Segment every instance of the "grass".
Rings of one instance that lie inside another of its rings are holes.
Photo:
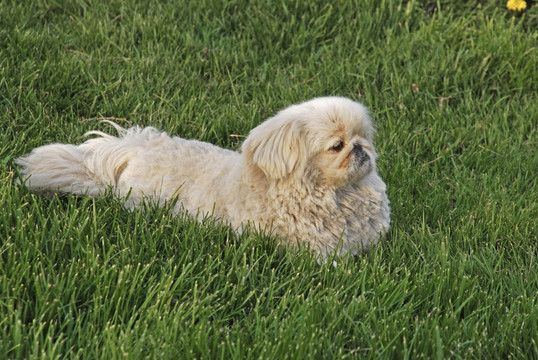
[[[453,1],[339,1],[335,2],[197,1],[169,2],[129,1],[6,1],[0,3],[0,205],[0,358],[84,359],[89,358],[372,358],[506,358],[523,359],[538,358],[537,134],[538,114],[538,7],[531,2],[523,14],[508,11],[502,1],[482,1],[479,5]],[[47,199],[13,183],[17,175],[12,159],[49,142],[81,142],[84,131],[105,127],[92,119],[108,115],[236,150],[248,131],[276,111],[292,103],[323,95],[345,95],[368,105],[376,122],[380,172],[388,185],[393,224],[387,242],[375,247],[371,253],[338,265],[319,265],[308,251],[294,255],[278,252],[273,238],[251,232],[236,237],[230,229],[207,218],[199,223],[165,209],[126,210],[111,196],[93,200],[69,196]]]

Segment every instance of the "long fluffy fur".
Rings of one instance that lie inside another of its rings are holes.
[[[79,145],[53,144],[36,148],[29,154],[16,160],[27,186],[36,191],[99,196],[111,187],[118,196],[129,195],[125,203],[129,208],[139,205],[145,197],[160,204],[177,197],[176,211],[202,212],[219,217],[240,231],[246,224],[253,224],[266,230],[274,230],[282,243],[305,242],[325,257],[335,250],[341,255],[349,252],[357,254],[379,240],[388,230],[390,223],[389,209],[384,184],[375,169],[376,152],[373,148],[373,130],[366,109],[361,105],[345,98],[330,97],[317,99],[287,108],[251,131],[240,152],[226,150],[207,143],[170,136],[152,127],[124,129],[114,123],[118,137],[96,131],[88,133],[99,136]],[[335,135],[350,139],[342,154],[326,148]]]

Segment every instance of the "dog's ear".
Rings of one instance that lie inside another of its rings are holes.
[[[303,159],[306,159],[306,132],[302,121],[288,117],[281,113],[269,119],[251,131],[249,135],[242,146],[242,152],[247,158],[247,162],[261,169],[267,178],[276,179],[282,179],[286,177],[303,164]]]

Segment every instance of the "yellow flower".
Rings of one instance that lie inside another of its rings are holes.
[[[506,5],[508,9],[517,11],[521,11],[525,9],[526,9],[527,5],[525,1],[523,0],[509,0]]]

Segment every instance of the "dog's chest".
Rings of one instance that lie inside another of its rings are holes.
[[[356,245],[368,249],[370,245],[378,241],[381,236],[385,234],[389,227],[390,220],[389,213],[388,200],[384,191],[379,191],[372,187],[368,186],[364,186],[360,188],[342,195],[339,199],[339,207],[346,223],[346,239],[351,247]]]

